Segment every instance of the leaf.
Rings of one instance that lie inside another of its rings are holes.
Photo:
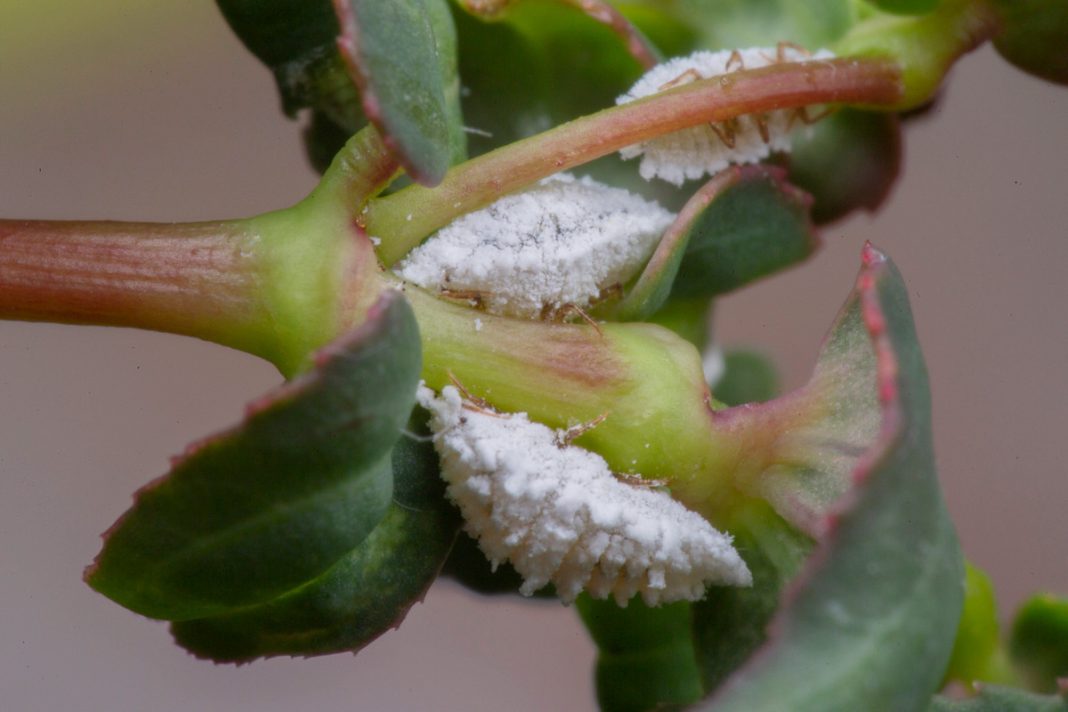
[[[747,512],[734,543],[746,561],[754,578],[753,587],[710,587],[704,600],[693,603],[681,602],[650,610],[637,597],[622,609],[612,601],[598,601],[582,595],[576,605],[599,650],[595,671],[599,704],[603,710],[651,709],[664,704],[686,704],[697,700],[743,660],[764,640],[764,629],[776,607],[781,587],[797,571],[805,554],[811,549],[811,541],[793,531],[780,517],[755,504]],[[778,390],[771,366],[751,353],[729,354],[722,384],[742,403],[771,399]],[[750,377],[749,370],[755,362],[762,377],[770,373],[772,380]]]
[[[334,0],[341,32],[337,44],[350,75],[360,89],[363,109],[369,120],[374,123],[409,174],[418,182],[431,186],[439,183],[450,164],[451,155],[448,111],[441,65],[452,60],[439,53],[439,45],[428,8],[444,0]]]
[[[703,693],[690,632],[691,622],[690,604],[683,601],[650,609],[637,596],[623,609],[612,600],[594,600],[584,593],[576,601],[576,608],[599,650],[595,671],[598,704],[603,712],[641,712],[665,704],[685,704],[698,700]]]
[[[420,367],[419,336],[412,311],[400,296],[388,292],[371,311],[366,324],[319,352],[316,369],[290,382],[249,407],[245,423],[195,445],[176,461],[169,475],[145,487],[135,497],[135,504],[107,532],[103,549],[86,573],[86,581],[96,590],[136,612],[150,617],[178,620],[211,616],[269,600],[319,575],[359,544],[385,515],[391,497],[390,452],[411,409]]]
[[[804,196],[783,181],[781,171],[763,166],[731,167],[718,174],[694,193],[665,232],[642,272],[611,313],[616,319],[632,321],[646,320],[663,307],[670,296],[686,300],[705,299],[736,288],[806,258],[819,245],[807,217],[807,203]]]
[[[982,686],[977,696],[967,700],[953,700],[937,696],[928,708],[928,712],[1068,712],[1068,701],[1064,697],[1042,696],[1011,688],[995,686]]]
[[[783,591],[798,572],[813,546],[812,540],[795,530],[765,506],[753,504],[735,520],[731,530],[736,531],[735,544],[753,574],[753,587],[712,588],[703,600],[693,604],[693,629],[692,633],[703,690],[714,690],[767,641],[767,626],[778,608]]]
[[[739,288],[806,259],[820,245],[808,215],[810,201],[807,195],[785,182],[781,169],[760,164],[729,168],[715,176],[692,195],[664,235],[642,272],[621,301],[610,309],[609,314],[617,320],[638,321],[651,319],[669,302],[702,301]]]
[[[968,562],[966,570],[964,603],[951,657],[943,681],[943,687],[948,681],[956,680],[966,685],[979,681],[1008,682],[1013,678],[1000,644],[997,605],[991,581],[985,573]]]
[[[603,5],[598,1],[585,3],[568,0],[521,0],[509,3],[488,3],[495,12],[474,14],[475,3],[461,2],[469,11],[458,10],[454,13],[460,45],[460,74],[464,87],[463,108],[467,123],[477,131],[468,138],[473,156],[528,136],[574,118],[609,106],[641,75],[653,51],[629,25],[620,25],[621,17],[613,15],[607,23],[597,18],[606,16],[591,9]],[[633,50],[635,42],[643,45],[637,56]]]
[[[994,46],[1003,57],[1022,70],[1056,83],[1068,84],[1068,22],[1068,5],[1061,0],[993,0],[1001,17],[1002,31],[994,40]]]
[[[1022,669],[1030,685],[1039,691],[1054,691],[1058,678],[1068,678],[1068,599],[1048,594],[1040,594],[1026,601],[1015,616],[1010,639],[1010,652],[1013,662]]]
[[[675,248],[685,247],[671,290],[671,298],[711,297],[731,291],[799,262],[810,256],[819,245],[808,216],[809,198],[785,182],[781,171],[765,166],[747,166],[730,170],[737,176],[705,209],[693,217],[688,234]]]
[[[889,13],[909,15],[916,14],[923,14],[934,10],[942,0],[868,0],[872,4],[882,10]]]
[[[772,400],[780,391],[780,381],[774,366],[764,355],[750,351],[734,350],[726,353],[724,377],[714,386],[714,395],[716,399],[728,406],[735,406],[747,403],[757,403]]]
[[[852,474],[853,489],[835,504],[827,523],[827,534],[788,591],[769,628],[769,640],[700,708],[717,712],[791,709],[796,711],[923,710],[939,682],[950,653],[961,608],[963,569],[956,537],[942,501],[934,469],[927,379],[902,279],[888,259],[868,245],[856,290],[841,314],[836,330],[851,335],[844,341],[832,334],[827,348],[856,348],[852,336],[858,323],[868,332],[877,376],[868,386],[877,391],[884,415],[874,444],[863,454]]]
[[[678,0],[668,3],[657,0],[633,0],[617,3],[626,16],[651,37],[662,36],[654,27],[668,25],[668,19],[696,31],[692,44],[684,50],[673,54],[683,54],[698,49],[731,49],[774,46],[779,41],[795,43],[813,49],[828,45],[847,31],[855,19],[851,0],[763,0],[757,3],[750,0]]]
[[[302,136],[306,154],[314,170],[320,174],[325,173],[331,164],[335,156],[342,148],[350,136],[350,132],[336,123],[326,114],[320,111],[314,111],[308,124],[303,131]]]
[[[874,212],[888,196],[899,173],[901,162],[901,133],[897,115],[890,113],[866,112],[847,108],[841,110],[809,127],[794,133],[792,152],[788,160],[790,181],[813,196],[812,216],[817,224],[823,224],[840,218],[859,208]]]
[[[340,29],[329,0],[217,0],[217,4],[232,29],[250,51],[272,70],[282,99],[283,109],[288,116],[294,117],[301,108],[310,107],[324,114],[335,124],[345,129],[350,135],[366,123],[356,88],[347,75],[335,45]]]
[[[313,109],[313,119],[304,137],[313,166],[322,171],[349,136],[367,124],[368,117],[390,138],[404,165],[419,179],[436,182],[450,163],[462,159],[465,153],[460,112],[455,33],[447,0],[401,0],[385,3],[362,0],[335,3],[344,16],[344,57],[339,53],[338,40],[343,28],[331,0],[216,0],[231,27],[247,47],[273,71],[286,114],[293,118],[304,107]],[[368,35],[360,43],[360,17]]]
[[[225,616],[173,623],[171,629],[177,642],[198,656],[221,662],[245,662],[260,657],[283,655],[309,656],[361,649],[391,627],[397,627],[411,606],[424,595],[447,556],[460,522],[454,508],[446,501],[435,450],[426,435],[426,414],[418,408],[405,435],[393,449],[394,500],[384,518],[362,543],[321,576],[271,602]]]

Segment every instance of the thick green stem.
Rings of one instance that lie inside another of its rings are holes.
[[[383,286],[371,244],[355,225],[352,215],[397,172],[397,164],[372,128],[355,135],[336,158],[316,190],[296,207],[243,220],[185,224],[0,220],[0,318],[138,327],[194,336],[265,357],[289,376],[304,367],[310,353],[359,321]]]
[[[527,412],[532,419],[560,429],[592,422],[605,415],[604,420],[584,433],[577,442],[602,454],[614,470],[669,481],[673,489],[687,493],[696,501],[707,502],[711,492],[727,493],[725,477],[735,468],[736,447],[716,429],[697,351],[693,346],[667,330],[651,324],[568,324],[521,320],[490,315],[445,302],[413,287],[406,292],[419,321],[424,355],[423,378],[436,390],[455,380],[477,397],[484,398],[502,411]]]
[[[904,90],[899,101],[892,107],[896,112],[912,109],[932,99],[949,69],[959,57],[996,35],[1000,28],[1000,18],[988,0],[943,0],[933,12],[913,16],[878,14],[852,28],[832,49],[841,55],[892,58],[902,67],[902,83]]]
[[[698,81],[634,102],[595,113],[486,154],[453,168],[435,189],[414,185],[387,197],[372,200],[361,220],[368,233],[383,240],[378,254],[386,266],[393,264],[431,233],[458,216],[484,206],[501,195],[524,187],[539,179],[662,134],[710,122],[721,122],[741,115],[809,105],[831,103],[894,104],[901,96],[900,74],[896,63],[877,59],[842,59],[780,64]]]

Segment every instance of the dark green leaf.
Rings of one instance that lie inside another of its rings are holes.
[[[941,0],[867,0],[880,9],[889,13],[910,15],[915,14],[923,14],[934,10],[939,4]]]
[[[691,221],[683,255],[671,291],[672,298],[710,297],[725,293],[804,260],[819,246],[808,216],[809,198],[784,182],[780,173],[768,167],[750,166],[736,169],[739,180],[722,191]]]
[[[350,136],[350,132],[346,129],[334,122],[331,118],[321,111],[314,111],[310,121],[303,131],[303,142],[308,159],[314,170],[321,174],[325,172]]]
[[[664,16],[671,18],[675,23],[696,31],[693,43],[684,50],[673,54],[683,54],[698,49],[735,49],[749,47],[773,47],[780,41],[796,43],[811,49],[826,46],[845,33],[854,21],[854,13],[851,0],[695,0],[675,0],[669,3],[661,0],[630,0],[616,3],[634,23],[651,37],[658,38],[672,27]],[[683,34],[676,30],[668,35],[677,41]]]
[[[703,688],[713,691],[767,639],[767,626],[778,607],[785,587],[798,571],[812,548],[812,540],[796,531],[766,507],[754,504],[741,514],[732,528],[736,533],[735,544],[753,574],[753,587],[710,588],[704,600],[693,604],[693,635]]]
[[[523,0],[509,4],[490,21],[459,9],[455,13],[460,49],[460,73],[464,87],[463,109],[467,124],[481,132],[470,136],[471,154],[478,154],[544,130],[575,117],[613,105],[616,97],[628,89],[644,70],[642,63],[632,54],[618,28],[607,25],[582,11],[577,5],[557,0]]]
[[[961,609],[963,568],[956,537],[945,510],[934,471],[927,374],[916,338],[904,284],[893,264],[869,246],[856,289],[835,329],[852,335],[860,323],[870,335],[867,360],[877,367],[868,387],[879,393],[884,415],[877,439],[858,462],[852,476],[854,490],[836,504],[826,524],[830,530],[788,592],[770,625],[769,640],[702,708],[717,712],[779,710],[834,712],[858,710],[923,710],[938,684],[950,654]],[[824,350],[858,346],[851,337],[844,341],[832,336]]]
[[[311,107],[327,115],[330,120],[351,134],[365,122],[356,89],[345,71],[335,44],[340,28],[329,0],[217,0],[220,9],[234,31],[250,51],[273,71],[286,114],[294,117],[300,108]]]
[[[976,697],[965,700],[956,700],[940,697],[935,698],[928,708],[928,712],[1068,712],[1068,702],[1063,697],[1043,696],[1005,687],[991,686],[983,686]]]
[[[358,545],[385,515],[392,491],[390,452],[411,409],[420,367],[419,338],[413,314],[402,298],[390,292],[373,308],[365,325],[324,349],[317,357],[317,367],[251,406],[244,424],[198,444],[176,462],[171,473],[138,492],[134,505],[108,532],[103,550],[86,574],[91,587],[135,611],[151,617],[179,620],[215,615],[269,600],[319,575]]]
[[[788,160],[790,180],[813,196],[812,216],[818,224],[829,222],[860,208],[872,211],[878,208],[888,195],[900,169],[901,137],[899,123],[895,114],[866,112],[850,109],[843,109],[809,127],[794,134],[792,152]]]
[[[623,609],[611,600],[597,601],[584,594],[576,600],[576,607],[599,650],[595,671],[598,701],[602,712],[642,712],[664,704],[685,704],[698,700],[703,693],[691,633],[690,603],[684,601],[649,609],[637,596]]]
[[[766,357],[754,352],[737,350],[728,352],[725,356],[725,368],[724,375],[714,388],[714,397],[728,406],[732,406],[769,401],[777,395],[780,389],[780,383],[775,367]]]
[[[1028,600],[1017,612],[1011,632],[1010,649],[1012,660],[1022,669],[1031,685],[1040,691],[1054,691],[1057,678],[1068,678],[1068,599],[1043,593]]]
[[[447,24],[434,21],[444,9],[439,6],[445,0],[337,0],[341,30],[338,45],[352,78],[360,88],[364,113],[378,128],[409,174],[420,183],[435,185],[443,178],[452,157],[449,109],[446,101],[443,65],[455,60],[440,53],[452,44],[443,38],[440,44],[435,32]]]
[[[421,597],[436,576],[450,548],[459,523],[455,510],[445,499],[443,483],[439,476],[437,455],[428,439],[420,439],[425,433],[426,413],[418,409],[405,434],[393,450],[394,500],[388,512],[371,534],[356,548],[323,575],[269,603],[220,617],[174,623],[171,628],[177,642],[197,655],[221,662],[242,662],[275,655],[308,656],[360,649],[391,627],[397,627],[410,607]]]
[[[994,0],[1002,19],[1002,31],[994,40],[995,47],[1007,60],[1025,71],[1054,82],[1068,85],[1068,4],[1062,0]]]
[[[457,539],[442,570],[442,574],[450,577],[471,590],[484,595],[511,594],[519,595],[519,588],[523,581],[521,576],[509,562],[503,562],[494,569],[473,538],[462,532]],[[556,598],[555,589],[551,583],[531,594],[536,598]]]

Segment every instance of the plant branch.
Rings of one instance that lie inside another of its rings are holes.
[[[609,108],[475,158],[451,170],[437,187],[411,186],[387,197],[371,200],[361,220],[368,233],[383,240],[378,253],[386,267],[394,263],[430,234],[458,216],[484,206],[504,193],[514,191],[546,176],[562,171],[656,136],[710,122],[721,122],[741,115],[809,105],[830,103],[892,105],[901,96],[900,72],[896,63],[881,59],[840,59],[779,64],[694,82],[621,106]]]
[[[141,327],[191,335],[246,349],[251,326],[263,317],[254,297],[255,275],[250,271],[246,251],[252,239],[239,222],[213,222],[178,225],[146,223],[0,220],[0,318]]]

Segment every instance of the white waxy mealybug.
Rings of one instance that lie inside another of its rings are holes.
[[[395,271],[402,279],[452,297],[471,300],[491,313],[530,318],[565,316],[586,308],[630,279],[647,261],[665,228],[675,219],[672,213],[627,191],[568,174],[556,174],[521,192],[502,197],[485,208],[462,216],[432,236],[396,266]]]
[[[455,387],[445,386],[440,396],[420,385],[418,401],[431,412],[431,426],[450,498],[460,507],[466,527],[494,566],[508,560],[524,578],[520,592],[528,596],[551,581],[563,602],[570,602],[584,589],[596,598],[614,597],[621,606],[638,592],[648,605],[702,598],[708,584],[751,586],[751,573],[726,535],[662,491],[620,482],[601,456],[568,443],[575,432],[557,431],[529,420],[525,414],[501,414],[464,399]]]
[[[713,175],[732,164],[755,163],[765,158],[773,151],[788,151],[790,147],[790,131],[797,120],[807,123],[811,121],[803,109],[791,109],[741,116],[726,122],[707,124],[671,133],[620,150],[623,159],[642,157],[639,172],[647,180],[656,177],[679,186],[687,179],[698,179],[705,175]],[[625,94],[617,98],[617,104],[624,104],[696,80],[775,64],[834,58],[833,52],[822,50],[812,52],[788,43],[780,43],[777,47],[716,51],[699,51],[685,57],[674,58],[651,69]]]

